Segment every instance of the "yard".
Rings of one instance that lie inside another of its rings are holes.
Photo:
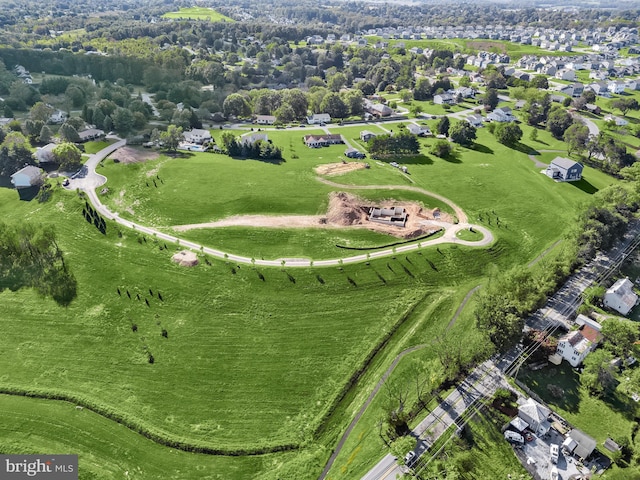
[[[566,361],[558,366],[553,365],[538,371],[522,370],[519,379],[534,391],[555,411],[572,425],[596,439],[598,443],[598,449],[605,454],[609,452],[601,446],[608,436],[616,440],[625,439],[631,439],[639,406],[625,394],[617,390],[613,393],[601,398],[591,395],[580,383],[580,376]],[[559,393],[552,394],[552,390]]]

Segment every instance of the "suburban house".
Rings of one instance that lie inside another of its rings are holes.
[[[608,90],[612,93],[617,94],[623,93],[626,87],[626,85],[624,81],[616,80],[618,81],[610,81],[607,86]]]
[[[345,151],[344,155],[348,158],[357,158],[359,159],[366,158],[366,155],[358,150],[354,148],[347,148]]]
[[[43,147],[37,149],[34,155],[38,162],[39,163],[48,163],[54,161],[53,149],[57,146],[53,143],[49,143]]]
[[[518,417],[528,424],[531,429],[539,436],[543,435],[548,432],[551,427],[551,425],[548,419],[551,413],[551,411],[531,398],[528,398],[526,402],[518,407]]]
[[[331,122],[331,118],[329,114],[325,113],[321,113],[319,114],[314,114],[310,116],[307,117],[307,123],[311,125],[314,125],[324,123],[329,123]]]
[[[516,120],[516,119],[513,115],[512,111],[510,107],[500,107],[495,109],[487,115],[487,119],[498,122],[512,122]]]
[[[313,148],[317,148],[334,144],[339,144],[344,143],[344,141],[341,134],[326,134],[322,135],[304,135],[304,142],[308,147]]]
[[[556,72],[555,77],[555,78],[563,80],[571,81],[575,81],[576,77],[576,74],[574,70],[568,69],[561,69]]]
[[[48,120],[49,123],[54,124],[61,124],[65,122],[68,116],[66,112],[61,110],[57,110],[51,114]]]
[[[366,130],[360,132],[360,138],[362,141],[367,142],[372,138],[376,137],[377,135],[374,133],[370,131]]]
[[[473,126],[477,128],[483,126],[483,117],[479,114],[471,114],[464,119]]]
[[[434,95],[433,99],[433,103],[436,104],[444,104],[451,105],[455,104],[455,97],[450,93],[441,93],[443,94],[438,94]]]
[[[612,122],[614,122],[616,126],[624,126],[628,124],[628,121],[622,118],[609,114],[603,117],[603,119],[608,122],[614,121]]]
[[[601,108],[598,106],[597,105],[588,103],[587,105],[586,103],[584,109],[593,114],[598,115],[601,113]]]
[[[40,185],[42,181],[42,172],[40,168],[33,166],[26,166],[19,170],[10,176],[11,182],[16,189],[22,189]]]
[[[254,145],[258,141],[268,142],[268,135],[264,133],[250,133],[252,134],[243,135],[240,139],[240,145]]]
[[[432,133],[428,127],[419,125],[414,123],[409,123],[407,126],[407,130],[413,134],[419,136],[428,136],[432,134]]]
[[[556,157],[549,165],[544,172],[547,176],[557,181],[579,181],[582,177],[583,165],[572,160],[562,157]]]
[[[80,142],[85,142],[103,137],[104,137],[105,133],[103,130],[92,128],[93,129],[88,129],[77,133],[80,138]]]
[[[596,440],[577,429],[574,429],[569,432],[567,439],[562,444],[563,449],[583,460],[588,458],[594,451],[597,445]]]
[[[580,365],[589,353],[594,350],[600,339],[600,335],[601,326],[596,322],[580,314],[579,318],[582,317],[582,327],[578,330],[574,330],[560,337],[557,348],[557,353],[573,367]]]
[[[617,280],[606,292],[603,301],[604,305],[618,312],[622,315],[626,316],[629,312],[638,302],[638,295],[633,290],[633,283],[627,278]]]
[[[384,104],[378,103],[374,103],[369,105],[368,110],[372,115],[379,117],[383,117],[390,116],[394,111],[388,106]]]
[[[193,129],[183,133],[183,137],[186,142],[196,144],[202,144],[211,141],[212,137],[210,131],[205,129]]]
[[[272,125],[276,122],[276,117],[272,115],[257,115],[256,119],[256,123],[262,125]]]
[[[576,82],[572,84],[573,90],[572,96],[575,97],[579,97],[583,94],[584,90],[584,84],[583,84],[579,82]]]

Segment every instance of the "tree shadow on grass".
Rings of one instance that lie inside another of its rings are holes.
[[[526,144],[519,142],[516,143],[508,145],[508,147],[528,155],[540,155],[540,152],[538,151],[534,148]]]
[[[591,194],[595,194],[599,189],[583,178],[581,180],[573,182],[568,182],[573,186],[578,188],[586,193]]]
[[[481,153],[489,154],[493,154],[494,150],[484,145],[478,143],[474,143],[472,147],[469,148],[472,150]]]
[[[626,394],[616,389],[616,390],[603,397],[602,400],[614,411],[623,415],[628,420],[635,421],[637,414],[638,404],[630,397]]]
[[[441,158],[449,163],[460,164],[463,162],[460,158],[460,154],[459,153],[454,151],[450,154],[446,156]]]
[[[557,406],[566,411],[578,411],[580,402],[580,383],[579,374],[567,364],[564,362],[558,366],[551,366],[535,372],[527,370],[522,381],[546,402]],[[558,392],[554,387],[561,389]],[[559,393],[553,394],[554,391]]]
[[[429,165],[433,164],[433,160],[428,156],[423,154],[412,156],[396,157],[384,159],[376,159],[383,162],[388,163],[392,161],[396,161],[404,165]]]

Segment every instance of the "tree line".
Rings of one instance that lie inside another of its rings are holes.
[[[49,226],[38,226],[24,222],[19,225],[0,223],[0,291],[7,289],[14,291],[24,288],[34,288],[39,294],[53,298],[59,305],[68,306],[77,295],[77,281],[65,261],[64,254],[58,245],[53,227]]]

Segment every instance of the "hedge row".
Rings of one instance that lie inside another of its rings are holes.
[[[364,250],[374,250],[393,247],[395,246],[402,245],[418,241],[424,240],[443,230],[441,228],[423,236],[401,241],[396,242],[379,246],[367,247],[353,247],[336,244],[335,246],[342,249],[363,251]]]
[[[220,456],[253,456],[293,450],[300,448],[299,444],[285,444],[253,448],[231,449],[220,448],[197,442],[191,442],[184,439],[174,437],[164,432],[159,432],[121,412],[116,411],[105,405],[99,404],[79,396],[59,392],[31,389],[24,389],[17,387],[2,385],[0,389],[0,394],[2,394],[68,402],[82,407],[108,419],[118,423],[143,436],[161,445],[187,452],[197,453]]]

